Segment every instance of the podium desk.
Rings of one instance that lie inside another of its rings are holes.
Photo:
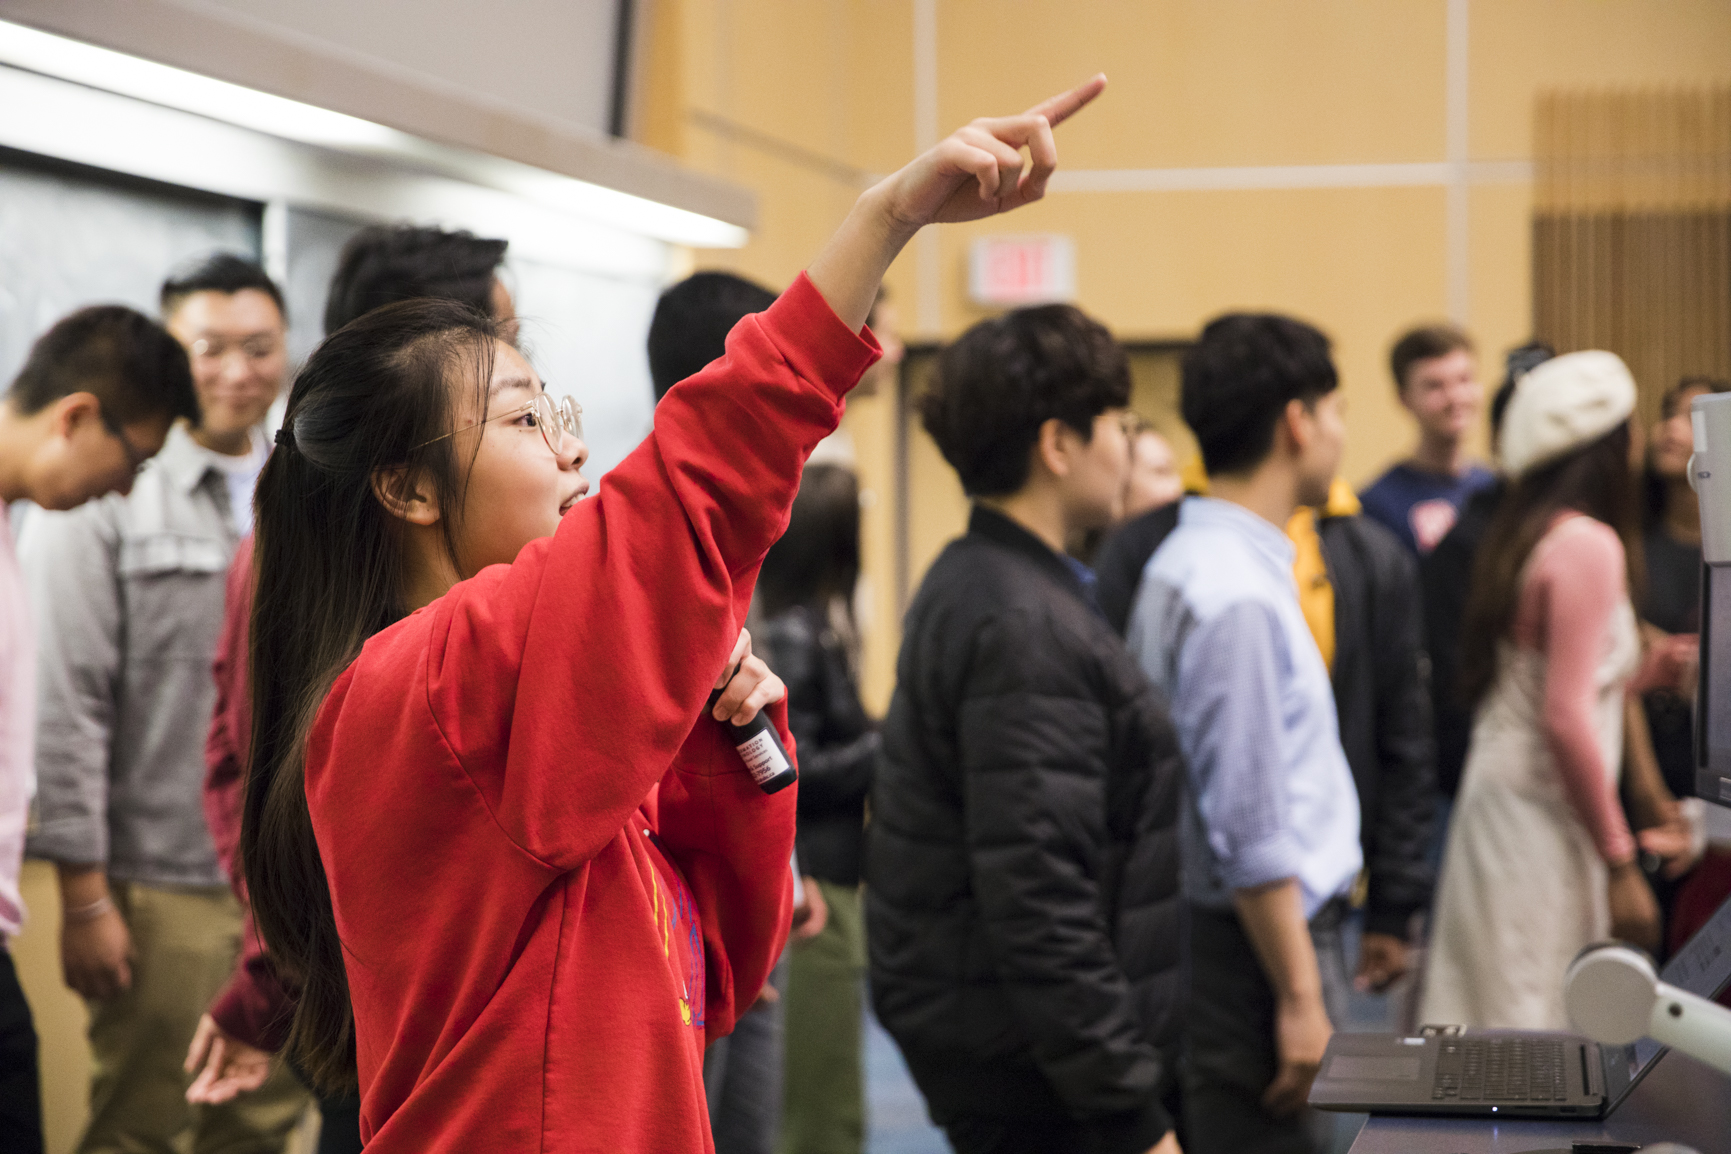
[[[1373,1116],[1361,1130],[1349,1154],[1521,1154],[1525,1151],[1567,1149],[1576,1140],[1597,1140],[1649,1145],[1664,1141],[1679,1142],[1704,1154],[1731,1154],[1731,1079],[1683,1054],[1675,1051],[1667,1052],[1616,1111],[1603,1119],[1557,1121]]]

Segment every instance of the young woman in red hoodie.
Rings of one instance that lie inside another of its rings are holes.
[[[701,1054],[755,998],[788,930],[795,789],[767,796],[757,789],[717,720],[745,721],[782,693],[741,632],[760,560],[785,524],[805,456],[840,420],[843,396],[877,354],[864,324],[886,266],[924,223],[985,218],[1039,198],[1056,161],[1051,129],[1104,87],[1100,77],[1019,117],[976,121],[864,194],[830,244],[774,306],[735,327],[723,358],[668,393],[651,434],[587,502],[576,414],[551,402],[533,370],[478,313],[445,302],[413,301],[372,312],[327,339],[296,379],[278,449],[259,480],[252,643],[253,754],[243,813],[242,857],[258,926],[302,988],[289,1051],[325,1093],[358,1083],[368,1151],[708,1151]]]

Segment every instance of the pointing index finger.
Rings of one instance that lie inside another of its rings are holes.
[[[1055,127],[1084,107],[1100,94],[1106,86],[1107,79],[1104,73],[1099,73],[1077,87],[1048,99],[1028,110],[1028,114],[1044,116],[1051,126]]]

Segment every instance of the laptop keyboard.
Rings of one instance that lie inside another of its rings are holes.
[[[1564,1041],[1556,1040],[1515,1038],[1481,1039],[1455,1037],[1442,1040],[1432,1098],[1439,1101],[1536,1102],[1564,1101],[1568,1095],[1565,1086]]]

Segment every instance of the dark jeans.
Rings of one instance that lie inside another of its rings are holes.
[[[316,1097],[320,1115],[319,1141],[316,1154],[360,1154],[363,1148],[359,1132],[360,1097],[356,1094],[343,1097]],[[293,1074],[305,1086],[311,1086],[311,1081],[297,1063],[290,1059],[287,1063]]]
[[[1183,1072],[1186,1154],[1320,1154],[1317,1132],[1327,1122],[1308,1110],[1293,1118],[1276,1118],[1263,1109],[1260,1098],[1277,1073],[1278,1061],[1275,1039],[1275,998],[1236,913],[1187,905],[1185,921],[1185,1060]],[[1338,932],[1339,911],[1329,907],[1313,923],[1313,936],[1328,925]]]
[[[358,1096],[334,1099],[320,1098],[318,1102],[321,1118],[317,1154],[361,1154],[362,1148],[359,1132],[359,1118],[360,1100]]]
[[[30,1009],[22,991],[10,953],[0,943],[0,1154],[42,1154],[44,1147],[37,1038]]]
[[[704,1059],[704,1082],[716,1154],[773,1154],[778,1144],[782,1106],[784,1004],[779,1000],[757,1004],[739,1016],[732,1033],[709,1046]],[[779,994],[786,989],[789,964],[785,953],[770,975],[769,983]]]

